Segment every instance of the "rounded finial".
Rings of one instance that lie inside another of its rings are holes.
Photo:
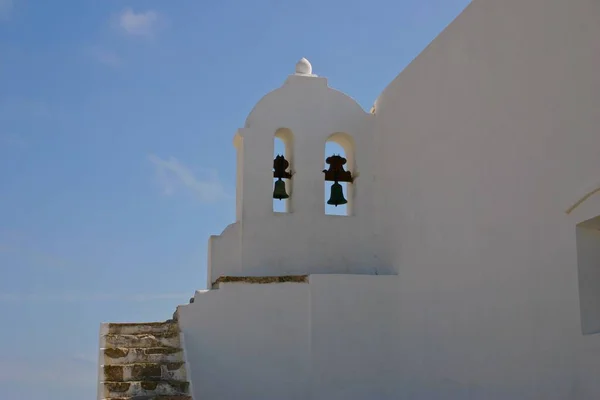
[[[305,58],[302,58],[301,60],[296,63],[295,72],[300,75],[311,75],[312,73],[312,66],[310,62]]]

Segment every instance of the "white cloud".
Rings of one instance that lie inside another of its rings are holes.
[[[4,19],[8,17],[14,5],[13,0],[0,0],[0,19]]]
[[[118,17],[118,24],[121,29],[128,34],[136,36],[151,36],[155,30],[159,20],[159,16],[157,12],[152,10],[136,13],[131,8],[127,8],[120,13]]]
[[[118,67],[122,65],[122,59],[115,53],[111,51],[95,47],[88,50],[91,57],[102,64],[112,67]]]
[[[219,179],[215,170],[205,170],[206,179],[197,179],[193,172],[182,164],[176,159],[172,157],[168,160],[164,160],[154,155],[150,155],[149,160],[155,165],[157,177],[165,195],[172,195],[178,186],[182,185],[186,188],[194,193],[201,201],[209,203],[229,198],[225,191],[223,185]]]

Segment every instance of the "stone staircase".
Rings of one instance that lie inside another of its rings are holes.
[[[180,340],[179,326],[175,320],[165,322],[141,323],[110,323],[102,325],[100,339],[100,378],[98,400],[192,400],[187,379],[185,359]]]

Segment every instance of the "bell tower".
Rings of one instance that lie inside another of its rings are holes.
[[[303,57],[296,65],[294,74],[289,75],[281,87],[269,93],[258,102],[234,137],[234,144],[237,151],[236,222],[228,226],[220,235],[211,237],[209,241],[208,282],[213,282],[221,276],[274,276],[325,273],[346,273],[359,274],[388,273],[387,268],[379,264],[381,240],[378,234],[376,214],[377,200],[376,180],[374,175],[376,142],[373,131],[373,115],[364,111],[351,97],[328,86],[327,79],[313,74],[311,63]],[[328,208],[346,207],[346,215],[326,215]],[[286,203],[278,212],[273,210],[273,201]],[[328,146],[333,143],[339,152],[327,154]]]

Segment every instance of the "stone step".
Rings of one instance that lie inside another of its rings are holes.
[[[133,397],[138,396],[149,396],[166,395],[175,396],[188,395],[189,387],[189,382],[185,381],[152,381],[145,380],[143,381],[119,382],[114,382],[108,381],[102,382],[103,387],[103,391],[102,395],[106,398]]]
[[[120,365],[103,365],[104,379],[106,381],[123,382],[144,380],[145,381],[183,381],[187,380],[184,362],[176,362],[172,363],[139,363]]]
[[[144,334],[163,335],[171,333],[179,333],[179,328],[177,323],[169,322],[151,322],[147,323],[108,323],[108,334]]]
[[[128,348],[154,348],[158,347],[181,348],[179,332],[173,334],[163,334],[159,335],[149,334],[106,334],[101,336],[101,348],[109,348],[113,347]]]
[[[158,396],[146,396],[124,397],[117,397],[105,398],[101,400],[192,400],[192,396],[186,395],[160,395]]]
[[[105,398],[101,400],[192,400],[192,396],[186,395],[166,395],[164,396],[161,395],[157,396],[146,396],[124,397],[117,397]]]
[[[117,365],[139,363],[174,362],[184,362],[182,349],[166,347],[143,348],[112,347],[103,349],[101,364],[104,365]]]

